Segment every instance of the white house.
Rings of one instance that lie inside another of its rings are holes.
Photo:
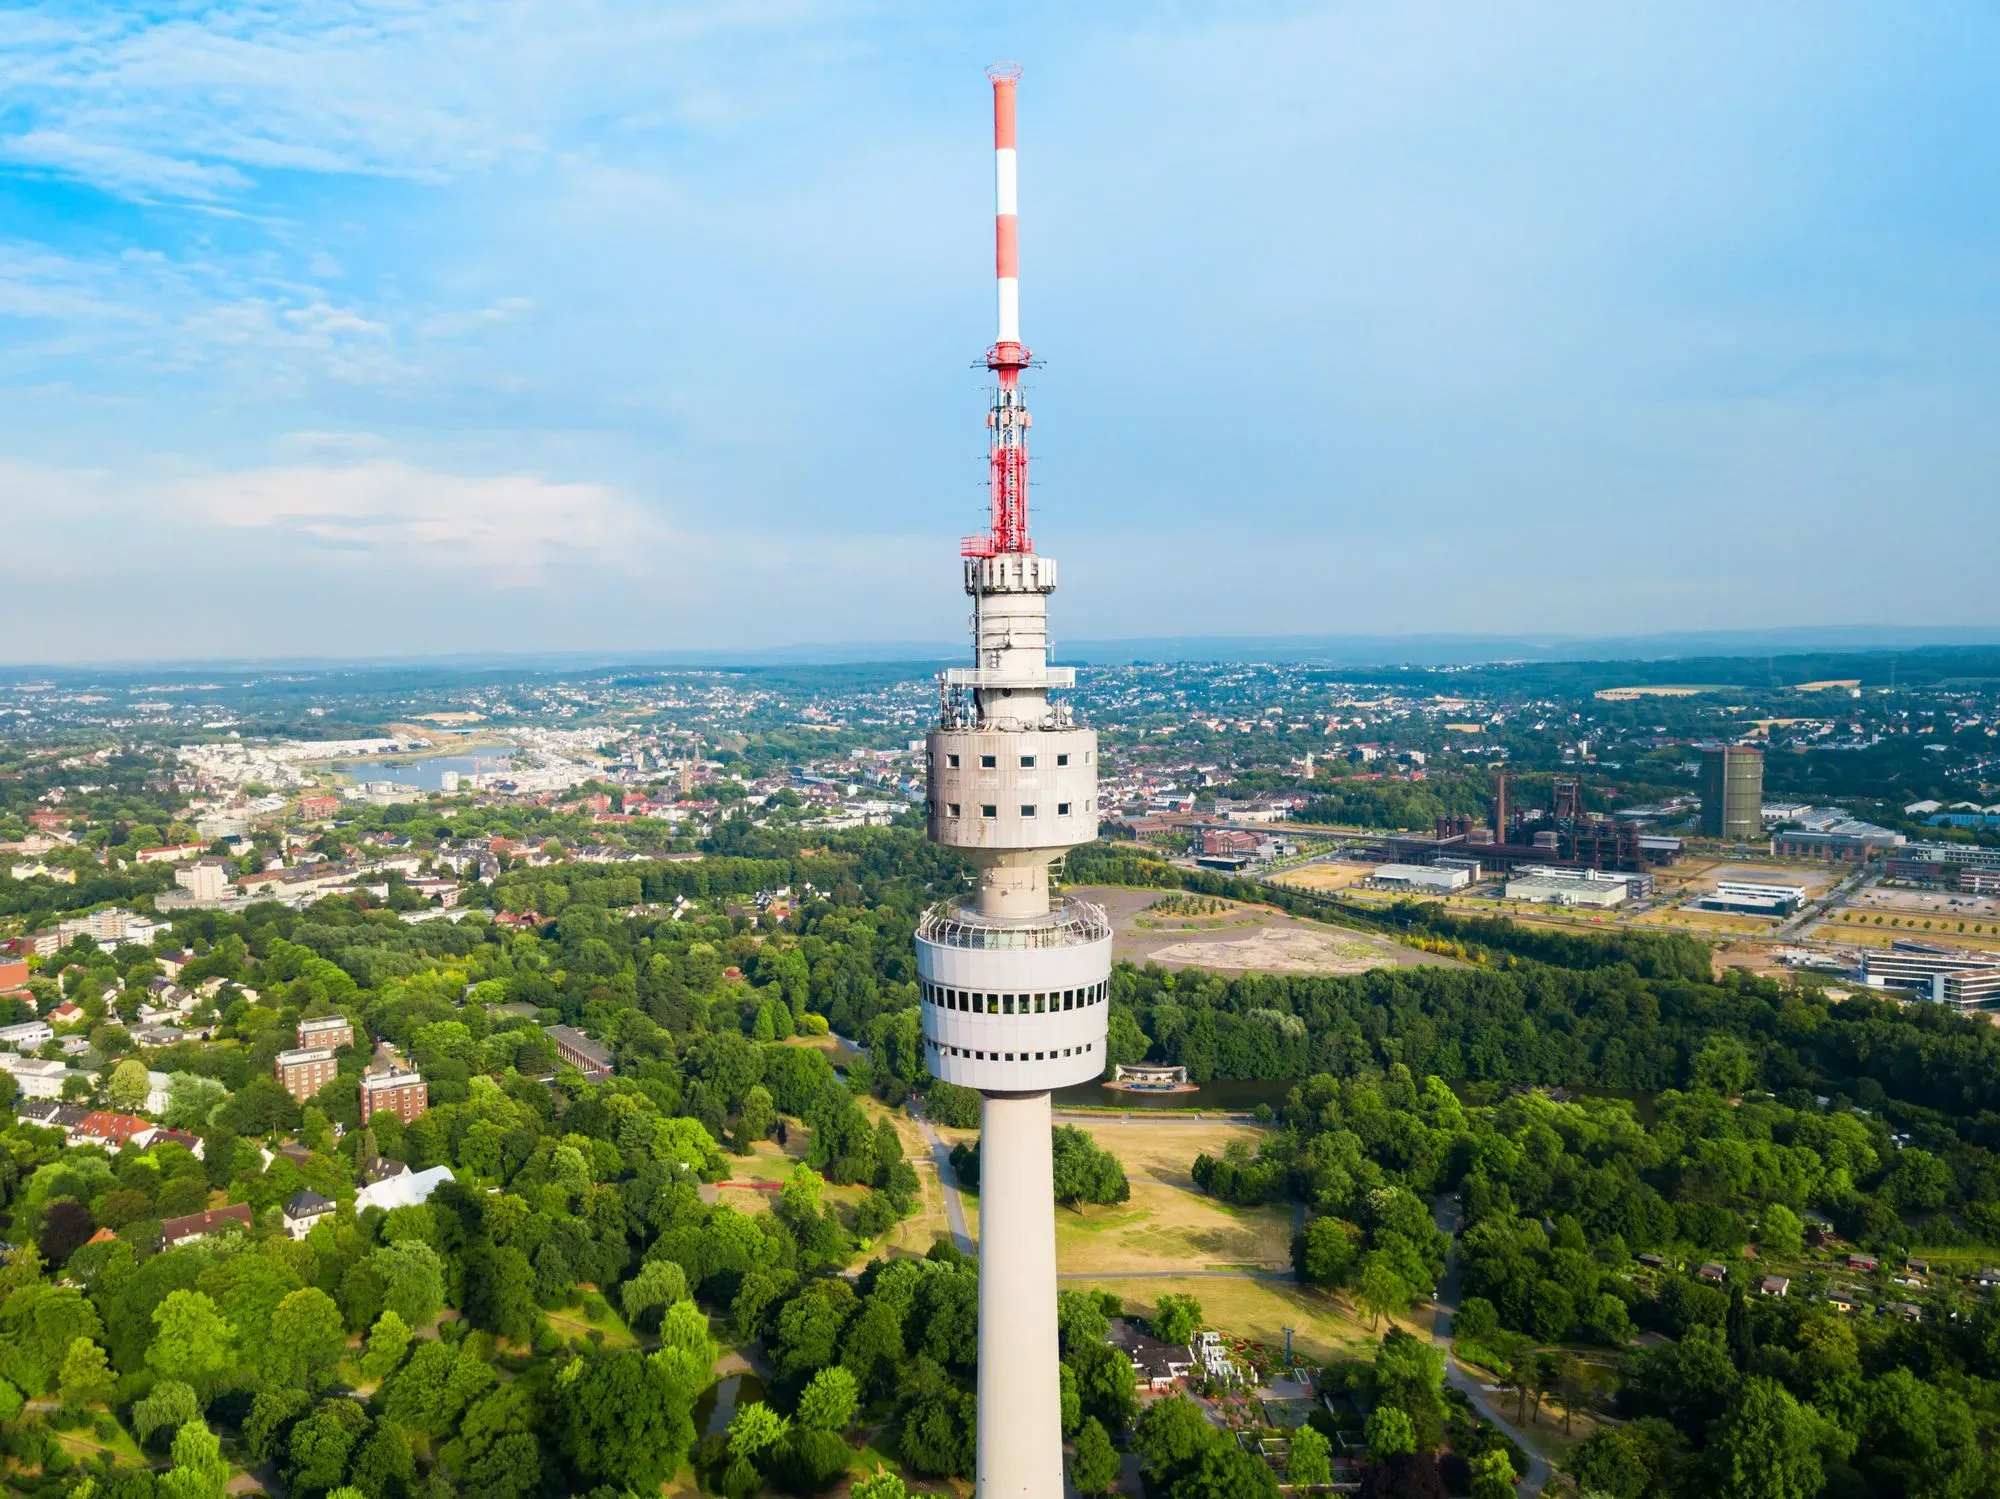
[[[414,1205],[427,1201],[440,1184],[454,1179],[450,1167],[438,1166],[421,1171],[401,1173],[365,1187],[357,1194],[355,1209],[357,1214],[371,1206],[387,1211],[400,1206]]]

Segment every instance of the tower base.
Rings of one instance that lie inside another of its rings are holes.
[[[980,1499],[1051,1499],[1064,1493],[1056,1295],[1050,1093],[1024,1094],[982,1094],[981,1117],[979,1292],[976,1491]]]

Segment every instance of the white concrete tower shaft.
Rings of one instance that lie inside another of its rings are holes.
[[[999,339],[987,355],[997,383],[991,416],[994,488],[992,529],[963,544],[963,584],[973,603],[971,663],[941,674],[938,723],[928,737],[928,831],[933,841],[963,853],[976,874],[973,892],[927,911],[916,938],[928,1067],[934,1076],[982,1093],[982,1135],[977,1492],[981,1499],[1050,1499],[1063,1491],[1049,1094],[1056,1088],[1095,1079],[1104,1073],[1112,931],[1102,909],[1055,892],[1049,870],[1055,858],[1097,836],[1097,736],[1079,725],[1058,694],[1074,685],[1074,670],[1050,666],[1046,602],[1058,582],[1055,561],[1033,552],[1026,525],[1026,402],[1018,377],[1029,361],[1019,335],[1014,92],[1020,69],[1002,64],[989,72],[995,95]]]

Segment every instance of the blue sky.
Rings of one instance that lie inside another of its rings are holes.
[[[215,4],[16,4],[0,11],[0,515],[8,540],[0,659],[752,647],[815,640],[942,640],[962,630],[954,544],[983,514],[983,384],[970,366],[992,336],[989,60],[1021,60],[1023,324],[1037,354],[1036,539],[1064,563],[1058,636],[1670,630],[1864,622],[1996,626],[1994,508],[2000,489],[2000,14],[1987,6],[1032,4],[614,2]]]

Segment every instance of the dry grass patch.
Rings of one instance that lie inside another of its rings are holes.
[[[1212,1127],[1162,1129],[1141,1123],[1109,1123],[1087,1127],[1100,1146],[1114,1152],[1124,1164],[1132,1193],[1130,1202],[1113,1207],[1090,1207],[1081,1213],[1061,1207],[1056,1214],[1058,1266],[1065,1273],[1194,1268],[1281,1267],[1289,1263],[1293,1213],[1288,1206],[1237,1207],[1206,1196],[1195,1187],[1189,1171],[1198,1153],[1220,1154],[1231,1139],[1259,1140],[1262,1131],[1218,1122]]]

